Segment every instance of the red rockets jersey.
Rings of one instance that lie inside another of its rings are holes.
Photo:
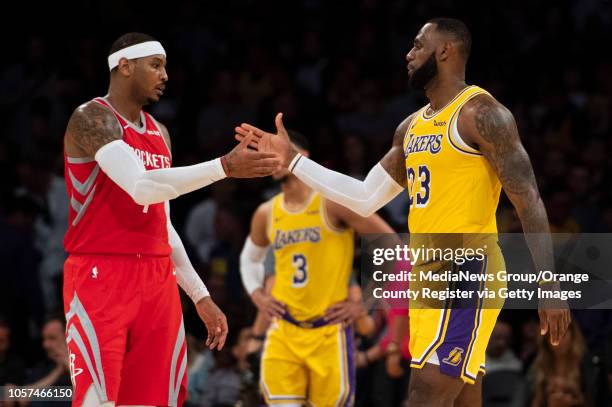
[[[69,254],[136,254],[161,256],[170,255],[171,251],[168,241],[167,220],[164,203],[150,205],[146,207],[139,205],[104,173],[93,159],[69,157],[64,153],[65,177],[70,204],[69,227],[64,239],[64,247]],[[119,114],[105,98],[97,98],[93,100],[109,108],[114,114],[123,129],[122,140],[133,148],[147,170],[166,168],[171,167],[171,156],[160,128],[152,116],[144,112],[140,115],[142,126],[139,128]]]

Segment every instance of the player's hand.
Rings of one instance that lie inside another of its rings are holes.
[[[354,322],[354,321],[362,316],[366,315],[366,311],[362,303],[353,301],[346,299],[348,300],[341,301],[330,306],[325,313],[325,319],[331,324],[344,323],[348,325]]]
[[[269,318],[282,317],[286,310],[286,306],[282,303],[278,301],[271,295],[265,292],[262,288],[258,288],[253,292],[251,296],[253,301],[259,310],[265,315]]]
[[[287,168],[291,161],[297,153],[295,147],[290,140],[287,132],[282,121],[282,113],[278,113],[275,118],[275,122],[277,134],[266,132],[256,127],[246,123],[242,123],[241,126],[235,128],[236,133],[235,138],[242,143],[249,135],[253,135],[252,140],[249,140],[247,145],[251,146],[261,152],[271,152],[275,153],[279,156],[282,168]]]
[[[278,169],[280,165],[280,161],[276,153],[268,151],[256,151],[247,147],[255,139],[255,135],[249,134],[241,140],[241,142],[231,150],[228,154],[224,156],[225,160],[221,159],[224,166],[224,170],[228,177],[239,178],[248,178],[269,176]]]
[[[392,378],[398,378],[402,376],[404,372],[403,367],[402,369],[401,364],[402,356],[399,351],[391,353],[386,356],[386,362],[385,360],[387,374]]]
[[[571,315],[566,301],[554,299],[544,299],[540,301],[538,312],[540,320],[540,334],[545,335],[549,332],[551,345],[555,346],[559,345],[560,341],[566,333],[571,321]],[[547,287],[542,287],[542,289],[557,291],[561,289],[558,283],[551,283],[551,286]]]
[[[199,316],[206,326],[208,333],[206,344],[212,351],[216,346],[217,350],[223,349],[228,333],[228,328],[226,316],[224,314],[212,300],[210,296],[207,296],[200,300],[196,305],[196,309]]]

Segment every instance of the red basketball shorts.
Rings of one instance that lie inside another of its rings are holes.
[[[185,398],[187,382],[187,359],[181,305],[173,265],[170,257],[104,256],[86,256],[72,255],[65,261],[63,297],[67,322],[66,335],[70,356],[70,367],[73,384],[73,405],[81,406],[86,394],[95,390],[100,402],[115,401],[117,405],[131,405],[180,406]]]

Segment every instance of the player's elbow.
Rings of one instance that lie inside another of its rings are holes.
[[[543,206],[543,202],[539,193],[537,187],[531,187],[527,188],[519,193],[511,193],[505,192],[508,196],[519,216],[526,211],[531,210],[536,207]]]
[[[364,202],[363,205],[356,206],[355,208],[350,208],[359,215],[363,217],[368,217],[374,214],[378,209],[377,205],[374,204],[376,203],[370,202]]]
[[[165,202],[163,201],[174,199],[179,196],[177,191],[169,185],[165,184],[161,184],[150,180],[140,180],[135,183],[131,196],[138,205],[150,205]]]

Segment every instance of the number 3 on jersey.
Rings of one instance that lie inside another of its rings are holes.
[[[418,176],[416,178],[415,169],[410,166],[407,170],[407,176],[409,195],[409,207],[426,207],[430,198],[430,193],[431,173],[426,165],[418,165]],[[419,189],[417,189],[415,184],[418,179],[418,183]]]
[[[307,261],[306,257],[302,254],[294,254],[292,260],[292,264],[295,269],[292,279],[292,287],[299,288],[303,287],[308,283]]]

